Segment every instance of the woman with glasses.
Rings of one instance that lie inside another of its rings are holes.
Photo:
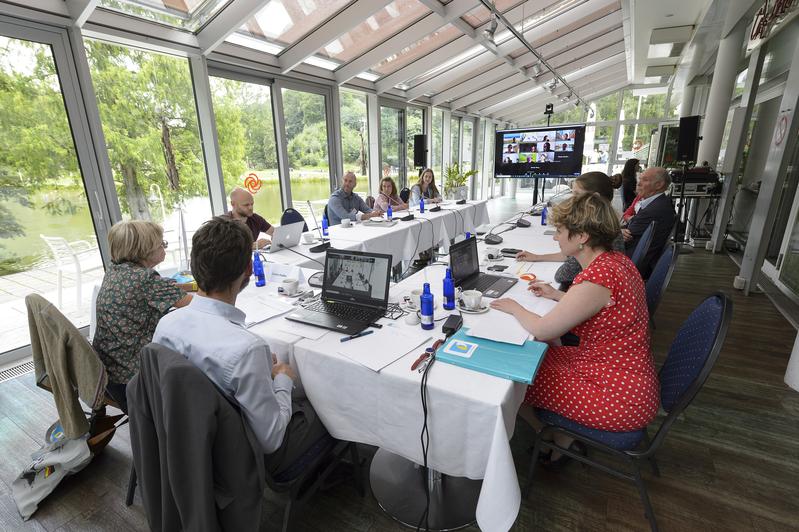
[[[174,280],[163,278],[152,268],[164,261],[167,242],[163,240],[163,228],[152,222],[140,220],[121,221],[112,227],[108,235],[112,264],[106,271],[97,297],[96,308],[97,325],[92,344],[106,368],[108,376],[107,392],[127,413],[126,392],[127,383],[139,369],[139,353],[142,347],[150,342],[159,320],[171,307],[187,306],[193,296],[184,292],[189,286],[178,285]]]

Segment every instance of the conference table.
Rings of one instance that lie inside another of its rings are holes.
[[[485,200],[477,200],[458,205],[453,202],[443,202],[440,211],[430,212],[429,208],[422,214],[417,208],[394,212],[394,223],[378,222],[356,222],[347,227],[336,225],[329,227],[329,234],[331,246],[338,249],[351,250],[390,254],[395,265],[405,261],[411,261],[422,251],[441,245],[443,251],[447,253],[450,240],[466,232],[474,233],[476,227],[489,223],[489,218]],[[313,253],[309,250],[316,244],[301,244],[292,248],[264,254],[267,261],[307,268],[323,269],[324,253]],[[398,219],[408,214],[414,214],[414,220],[404,221]]]
[[[365,338],[341,343],[342,334],[317,329],[309,335],[280,315],[249,328],[264,338],[281,361],[289,362],[297,371],[299,392],[308,397],[328,430],[336,438],[380,447],[372,466],[373,489],[383,508],[404,523],[401,506],[411,504],[411,515],[417,515],[419,490],[408,484],[405,477],[389,477],[388,482],[394,481],[400,499],[417,497],[416,502],[401,501],[392,511],[390,497],[376,493],[375,469],[387,465],[410,464],[405,473],[421,478],[417,464],[423,463],[420,435],[424,418],[420,398],[421,373],[409,368],[424,349],[442,336],[441,323],[449,312],[442,308],[442,281],[447,266],[434,264],[390,287],[390,301],[404,301],[404,296],[428,281],[438,303],[434,331],[422,331],[420,326],[407,324],[404,318],[379,320],[382,328]],[[516,520],[521,500],[520,490],[509,442],[513,434],[516,416],[525,394],[526,385],[436,361],[430,369],[427,385],[429,445],[428,467],[445,475],[436,481],[453,489],[461,498],[456,505],[466,508],[454,517],[460,526],[475,520],[482,530],[508,530]],[[534,217],[533,226],[502,233],[504,241],[499,247],[513,247],[541,253],[555,252],[559,247]],[[535,273],[539,279],[552,282],[559,263],[521,263],[510,258],[488,262],[485,243],[478,243],[482,272],[490,264],[507,264],[506,274]],[[376,371],[357,361],[343,347],[367,341],[384,347],[374,353],[390,354],[393,361]],[[514,298],[531,311],[544,314],[554,307],[555,302],[532,296],[525,281],[520,281],[503,296]],[[467,329],[485,319],[502,324],[515,318],[491,309],[482,314],[462,314]],[[268,282],[266,288],[247,287],[246,291],[275,289]],[[441,514],[441,528],[446,528],[448,516]],[[431,507],[431,528],[436,528],[433,517],[435,509]],[[416,338],[420,343],[409,348]],[[477,501],[470,508],[469,499]]]

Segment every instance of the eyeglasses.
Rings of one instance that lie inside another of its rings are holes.
[[[167,249],[168,247],[168,242],[165,240],[164,239],[161,243],[161,245],[163,249]]]

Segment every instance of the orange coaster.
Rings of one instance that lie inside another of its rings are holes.
[[[530,273],[527,273],[520,275],[520,279],[528,282],[535,281],[537,278],[535,274]]]

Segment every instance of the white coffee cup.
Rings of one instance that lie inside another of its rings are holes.
[[[421,303],[420,299],[424,289],[413,289],[410,294],[410,298],[408,304],[411,308],[418,309],[420,308]]]
[[[472,310],[477,310],[481,308],[482,296],[482,292],[475,290],[467,290],[462,292],[461,297],[464,304],[467,309]]]
[[[278,286],[278,291],[287,296],[293,296],[297,293],[299,284],[297,279],[287,278],[283,279],[279,287]]]
[[[493,247],[487,247],[486,250],[486,257],[493,260],[495,259],[502,258],[499,248]]]
[[[341,221],[341,226],[346,228],[351,226],[351,220],[348,218],[343,218]]]
[[[303,243],[307,244],[311,244],[315,242],[315,235],[311,232],[307,232],[302,235],[302,239]]]

